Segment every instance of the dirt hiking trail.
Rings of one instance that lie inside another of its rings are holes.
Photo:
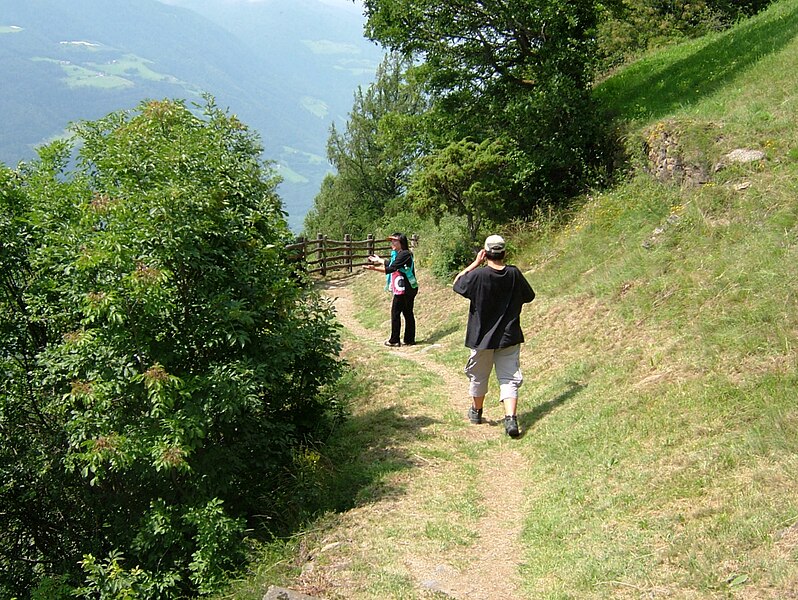
[[[493,418],[478,426],[469,426],[440,432],[454,443],[485,450],[477,462],[477,509],[482,515],[476,527],[477,533],[467,547],[460,547],[455,554],[420,544],[408,544],[401,549],[403,565],[391,565],[416,584],[416,597],[453,598],[475,600],[511,600],[521,597],[519,567],[524,557],[520,539],[528,503],[535,500],[527,492],[522,475],[527,471],[527,462],[519,445],[522,440],[512,440],[505,434],[499,406],[490,410]],[[386,332],[369,330],[361,325],[355,317],[357,309],[347,280],[328,282],[321,291],[333,300],[339,321],[360,346],[368,348],[369,353],[392,353],[416,364],[419,369],[433,374],[438,390],[428,390],[447,399],[449,406],[466,421],[466,412],[470,403],[467,393],[467,380],[462,371],[454,372],[436,362],[429,354],[435,347],[421,343],[412,347],[388,348],[383,345]],[[370,598],[363,590],[346,589],[353,584],[345,564],[336,566],[331,559],[331,568],[313,568],[304,581],[309,592],[314,586],[318,595],[329,598]],[[354,538],[358,538],[358,524],[368,523],[375,514],[387,512],[408,519],[424,519],[424,514],[401,514],[402,510],[419,510],[405,506],[401,498],[382,498],[350,511],[343,519],[353,518]],[[419,459],[410,477],[429,485],[443,470],[458,467]],[[433,407],[426,408],[422,397],[419,404],[431,419],[437,417]],[[342,540],[329,540],[327,546],[334,547]],[[361,547],[368,554],[368,541],[361,541]],[[379,527],[379,518],[373,526]]]

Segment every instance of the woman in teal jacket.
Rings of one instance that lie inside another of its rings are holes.
[[[396,347],[401,346],[401,319],[404,315],[405,327],[403,340],[405,345],[415,345],[416,325],[414,314],[414,304],[418,289],[413,256],[409,249],[408,239],[404,233],[396,232],[387,237],[391,243],[392,250],[390,259],[383,259],[376,255],[370,255],[368,259],[372,264],[366,268],[386,273],[386,283],[388,288],[393,294],[391,313],[391,337],[383,343],[387,346]]]

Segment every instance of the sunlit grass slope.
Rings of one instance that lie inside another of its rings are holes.
[[[656,128],[674,133],[685,157],[706,164],[711,180],[700,186],[663,185],[641,170],[642,158],[627,183],[589,198],[558,224],[520,232],[516,241],[539,297],[527,317],[532,340],[525,349],[525,366],[534,381],[526,390],[531,402],[558,405],[545,418],[537,419],[534,406],[525,419],[531,430],[524,441],[535,449],[538,468],[530,477],[548,490],[527,521],[527,573],[531,597],[605,597],[661,593],[678,597],[791,597],[798,589],[798,403],[798,301],[798,116],[798,2],[789,0],[729,32],[647,57],[603,83],[597,92],[604,105],[627,124],[627,148],[640,154]],[[762,150],[765,160],[741,165],[729,164],[724,155],[736,148]]]

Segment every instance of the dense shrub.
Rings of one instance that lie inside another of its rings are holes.
[[[290,237],[276,188],[279,180],[261,159],[259,141],[237,119],[218,110],[210,99],[199,115],[178,101],[146,102],[134,113],[118,113],[73,127],[81,145],[72,163],[73,142],[57,142],[41,150],[40,159],[15,171],[0,168],[0,335],[0,430],[5,441],[0,449],[0,596],[27,595],[37,582],[84,582],[81,592],[86,597],[165,597],[212,592],[241,564],[243,531],[277,519],[283,507],[275,499],[287,495],[274,487],[293,466],[294,453],[320,435],[333,404],[318,390],[337,377],[339,341],[331,310],[286,263],[282,248]]]

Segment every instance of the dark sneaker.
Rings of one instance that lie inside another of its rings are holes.
[[[509,436],[514,438],[519,436],[520,434],[517,417],[513,415],[514,416],[505,416],[504,421],[505,428],[506,432]]]
[[[472,405],[468,412],[468,418],[472,424],[482,424],[482,417],[483,409],[475,409]]]
[[[384,343],[385,346],[392,347],[399,347],[401,346],[400,342],[391,342],[390,340],[386,340]]]

